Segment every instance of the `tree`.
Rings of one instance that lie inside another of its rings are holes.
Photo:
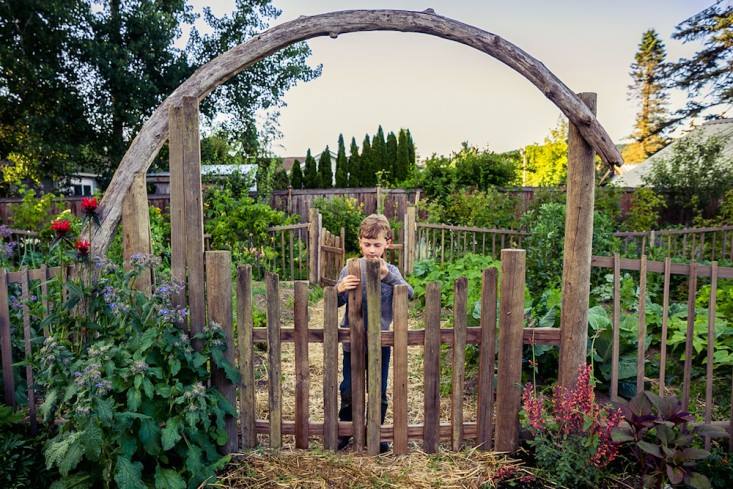
[[[482,191],[495,186],[501,187],[511,185],[516,178],[519,156],[518,152],[498,154],[487,149],[483,151],[464,142],[460,151],[452,156],[452,163],[455,168],[455,181],[458,188],[474,187]]]
[[[403,181],[408,177],[409,169],[409,151],[406,131],[404,129],[400,129],[397,142],[397,152],[394,173],[394,181],[399,182]]]
[[[632,83],[629,87],[631,100],[637,101],[640,108],[637,116],[632,136],[633,142],[624,148],[623,157],[625,161],[642,161],[663,147],[666,143],[662,133],[667,121],[667,112],[665,107],[668,96],[664,86],[664,62],[666,55],[666,50],[664,44],[655,30],[651,29],[643,33],[641,42],[631,68]]]
[[[338,151],[336,161],[335,184],[336,188],[344,188],[348,186],[348,162],[345,151],[345,147],[343,135],[340,133],[338,140]]]
[[[333,182],[332,161],[329,147],[327,145],[325,149],[321,154],[318,161],[318,181],[321,188],[333,188]]]
[[[350,148],[350,152],[348,164],[349,171],[348,180],[348,187],[355,188],[360,186],[360,174],[359,172],[361,163],[357,145],[354,137],[352,137]]]
[[[688,102],[685,107],[677,111],[670,123],[675,123],[690,117],[694,117],[709,109],[728,106],[733,102],[733,4],[726,0],[717,0],[714,4],[680,23],[671,37],[685,43],[693,41],[702,41],[704,46],[690,58],[683,58],[671,65],[670,74],[673,79],[672,86],[683,90],[688,93]]]
[[[549,136],[545,138],[544,143],[525,146],[526,170],[526,177],[523,184],[533,186],[556,186],[565,184],[567,173],[567,144],[568,124],[565,119],[561,119],[556,128],[552,129]]]
[[[286,190],[290,184],[290,182],[286,170],[282,167],[282,163],[280,161],[279,166],[275,172],[273,177],[272,186],[273,190]]]
[[[378,128],[377,132],[372,139],[371,146],[371,152],[372,156],[371,163],[372,168],[375,173],[375,185],[377,180],[376,176],[376,172],[383,172],[387,170],[386,165],[386,143],[384,134],[381,124]]]
[[[200,146],[201,160],[202,164],[243,164],[247,162],[246,158],[230,139],[230,135],[220,129],[200,138]]]
[[[680,222],[688,222],[693,218],[710,212],[716,203],[733,184],[733,158],[724,156],[725,140],[715,136],[705,139],[698,135],[688,135],[673,143],[671,156],[654,162],[649,173],[643,180],[645,184],[650,186],[667,198],[669,208],[678,210],[678,218]]]
[[[371,145],[369,135],[366,133],[362,146],[361,155],[359,161],[359,168],[358,172],[359,178],[359,182],[361,186],[372,186],[376,184],[376,171],[374,163],[374,154]]]
[[[388,182],[396,182],[397,150],[397,138],[393,132],[389,132],[386,139],[385,156],[385,169],[388,173]]]
[[[406,133],[408,152],[408,164],[409,162],[408,174],[412,174],[415,170],[416,166],[416,152],[414,142],[409,129],[407,129]]]
[[[291,171],[290,183],[293,189],[303,189],[303,173],[302,173],[300,161],[296,159],[293,164]]]
[[[311,189],[312,188],[318,188],[319,184],[319,178],[316,161],[311,154],[310,147],[307,151],[305,162],[305,169],[303,183],[305,188]]]

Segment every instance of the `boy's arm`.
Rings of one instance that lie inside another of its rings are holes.
[[[338,307],[345,305],[348,301],[348,290],[341,293],[337,293],[337,301]],[[337,280],[336,287],[338,287],[338,284],[346,277],[347,273],[347,266],[342,268],[342,269]]]
[[[412,300],[414,292],[412,287],[406,281],[401,274],[399,270],[396,266],[390,264],[388,265],[389,273],[381,280],[385,283],[394,287],[396,285],[406,285],[408,289],[408,298]]]

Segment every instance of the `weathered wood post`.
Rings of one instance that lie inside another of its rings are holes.
[[[416,253],[417,244],[416,233],[416,208],[408,205],[404,220],[404,246],[403,250],[404,256],[404,273],[407,274],[411,273],[414,269],[414,264]]]
[[[0,271],[0,353],[2,363],[4,394],[4,402],[12,407],[16,406],[12,352],[12,340],[11,336],[10,323],[7,272],[3,267]]]
[[[254,448],[257,443],[255,415],[256,405],[256,391],[254,371],[253,331],[251,265],[238,265],[237,272],[237,329],[239,353],[239,365],[241,377],[240,394],[240,429],[242,437],[242,448]]]
[[[587,328],[592,248],[595,178],[594,151],[581,134],[580,129],[572,122],[569,127],[568,142],[567,196],[563,264],[560,355],[558,382],[563,387],[573,387],[577,378],[578,367],[586,362],[587,346]],[[597,98],[596,93],[582,93],[578,95],[595,115]]]
[[[320,238],[319,215],[318,210],[314,208],[309,208],[308,213],[308,251],[309,257],[308,261],[309,269],[309,282],[313,285],[318,284],[320,279],[319,274],[319,262],[318,264]]]
[[[235,346],[232,331],[232,287],[231,264],[231,251],[208,251],[205,256],[206,266],[207,304],[209,321],[218,323],[224,331],[226,349],[223,356],[234,367],[235,363]],[[224,370],[219,368],[212,368],[212,383],[232,407],[236,408],[236,396],[235,385],[226,375]],[[236,417],[226,414],[225,421],[225,430],[227,434],[227,441],[222,450],[225,455],[238,451],[238,438]]]
[[[308,349],[308,283],[304,281],[296,281],[294,285],[294,324],[296,389],[295,394],[295,438],[296,448],[303,449],[308,449],[309,411],[309,387],[310,383]]]
[[[151,251],[149,213],[146,184],[144,173],[137,173],[134,177],[131,187],[123,201],[122,221],[123,241],[123,256],[126,270],[132,269],[131,258],[136,254],[150,255]],[[152,284],[151,269],[145,267],[135,281],[135,288],[147,294],[151,293]]]
[[[478,430],[478,441],[481,450],[490,450],[493,446],[493,424],[492,420],[494,401],[494,373],[496,362],[496,333],[497,271],[494,267],[484,270],[482,278],[481,311],[480,323],[481,331],[477,420]]]
[[[378,455],[379,451],[381,428],[381,373],[382,366],[381,349],[381,294],[380,261],[369,259],[366,263],[367,322],[367,354],[368,364],[367,368],[368,386],[367,433],[367,454],[372,455]]]
[[[362,288],[367,286],[361,283],[348,293],[348,315],[350,334],[350,353],[352,380],[352,421],[355,452],[363,452],[366,433],[364,424],[365,416],[364,410],[365,406],[365,381],[364,377],[365,365],[365,326],[362,313]],[[350,259],[347,265],[349,274],[362,277],[359,259]]]
[[[503,249],[501,253],[501,291],[499,325],[499,340],[498,373],[496,401],[496,425],[494,450],[499,451],[514,451],[518,446],[519,422],[519,412],[521,401],[521,373],[523,338],[525,271],[526,251],[517,249]]]
[[[408,450],[408,393],[407,389],[408,369],[408,308],[407,285],[396,285],[393,290],[394,345],[393,350],[394,363],[393,370],[393,423],[394,427],[393,438],[393,453],[397,455],[406,454]]]

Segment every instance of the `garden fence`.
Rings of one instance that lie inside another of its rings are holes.
[[[613,236],[622,239],[622,254],[639,256],[651,253],[652,249],[661,249],[666,256],[676,256],[698,261],[728,260],[733,261],[733,226],[721,226],[717,227],[707,227],[655,230],[635,232],[615,232]]]
[[[499,258],[500,250],[510,247],[521,248],[523,239],[528,233],[516,230],[450,225],[446,224],[416,223],[415,255],[417,260],[434,259],[442,264],[446,261],[454,260],[468,253],[478,253]]]

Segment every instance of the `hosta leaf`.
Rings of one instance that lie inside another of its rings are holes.
[[[147,489],[147,487],[141,478],[142,467],[142,463],[138,462],[132,462],[129,458],[118,455],[115,470],[114,479],[119,489]]]
[[[185,489],[186,485],[184,480],[175,470],[169,469],[162,469],[158,466],[155,473],[155,489]]]

